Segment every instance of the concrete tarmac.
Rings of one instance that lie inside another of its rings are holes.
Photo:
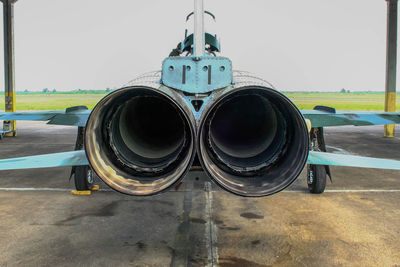
[[[104,191],[95,192],[90,196],[74,196],[69,191],[74,188],[73,181],[69,181],[70,168],[56,168],[0,172],[0,266],[244,266],[400,266],[400,171],[332,167],[333,183],[328,182],[327,191],[321,195],[308,194],[304,173],[290,188],[274,196],[262,198],[242,198],[223,191],[201,172],[190,172],[180,188],[160,195],[149,197],[130,197],[112,191],[100,181],[96,181]],[[18,137],[0,140],[0,158],[16,157],[46,153],[69,151],[74,148],[76,127],[49,126],[41,122],[18,122]],[[383,138],[383,126],[339,127],[326,129],[326,139],[330,151],[377,157],[385,157],[400,160],[400,138]]]

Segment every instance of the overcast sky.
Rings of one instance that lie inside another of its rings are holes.
[[[289,0],[285,1],[269,0],[205,0],[205,7],[217,16],[218,33],[221,38],[223,55],[231,58],[235,69],[250,71],[261,76],[274,84],[278,89],[287,90],[337,91],[343,88],[354,91],[384,91],[385,74],[386,4],[384,0]],[[101,89],[118,87],[141,73],[160,69],[162,61],[184,36],[185,16],[192,10],[193,4],[192,0],[55,0],[19,0],[15,6],[16,89],[41,90],[45,88],[61,90],[86,89]],[[0,64],[0,80],[4,81],[2,64]]]

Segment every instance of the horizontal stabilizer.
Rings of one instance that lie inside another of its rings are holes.
[[[344,166],[349,167],[374,168],[379,169],[385,169],[400,170],[400,161],[396,160],[376,158],[357,156],[350,155],[329,153],[323,152],[310,151],[307,163],[309,164],[320,165]]]
[[[44,111],[22,112],[0,112],[0,120],[17,120],[38,121],[48,121],[48,124],[57,125],[73,126],[77,126],[84,127],[88,118],[90,114],[91,110],[81,110],[77,111],[68,113],[64,111]]]
[[[310,120],[312,124],[312,127],[319,127],[338,126],[349,125],[360,126],[375,125],[396,124],[400,123],[400,112],[380,112],[346,111],[338,111],[335,113],[331,113],[323,111],[315,110],[302,110],[301,112],[305,118]]]
[[[55,167],[72,166],[87,165],[89,164],[84,150],[76,151],[58,153],[33,156],[22,157],[18,158],[2,159],[0,161],[0,170],[30,169],[33,168],[46,168]]]
[[[58,114],[62,114],[66,112],[64,111],[31,111],[29,112],[0,112],[0,120],[24,120],[43,121],[47,121],[51,119]]]

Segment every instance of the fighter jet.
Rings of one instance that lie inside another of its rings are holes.
[[[84,107],[74,107],[61,111],[0,113],[0,120],[27,120],[48,121],[48,124],[78,126],[78,134],[75,151],[0,160],[0,170],[72,166],[77,190],[89,190],[93,182],[93,172],[111,188],[126,195],[147,196],[163,192],[177,185],[193,166],[201,167],[216,184],[234,194],[247,197],[262,197],[281,192],[296,180],[304,168],[308,169],[307,180],[310,193],[324,192],[327,176],[331,176],[329,165],[400,170],[400,161],[327,153],[323,133],[323,127],[347,125],[379,125],[400,123],[400,113],[370,112],[337,112],[332,108],[320,106],[313,110],[299,110],[291,100],[265,80],[246,72],[233,70],[231,59],[220,56],[221,47],[217,36],[204,30],[204,16],[215,16],[204,9],[202,0],[195,0],[195,8],[193,13],[194,23],[193,33],[186,32],[185,37],[163,62],[161,71],[145,74],[133,80],[125,86],[108,94],[91,111]]]

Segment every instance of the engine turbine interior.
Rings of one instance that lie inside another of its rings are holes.
[[[178,96],[167,90],[162,91],[155,88],[143,86],[131,86],[113,92],[102,99],[93,110],[87,122],[85,136],[85,148],[90,165],[99,177],[112,188],[123,193],[133,195],[152,195],[163,191],[177,183],[189,169],[195,153],[195,134],[193,120],[187,106],[182,102],[178,104],[180,100]]]

